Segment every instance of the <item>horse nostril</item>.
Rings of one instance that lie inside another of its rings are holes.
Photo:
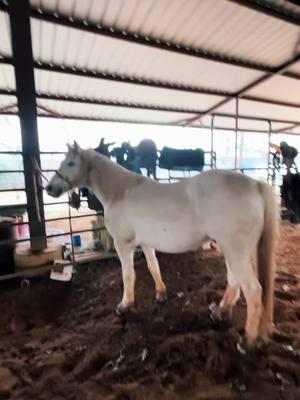
[[[52,190],[52,186],[50,183],[48,186],[47,184],[46,190],[47,192],[51,192]]]

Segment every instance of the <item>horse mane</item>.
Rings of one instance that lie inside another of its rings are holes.
[[[95,186],[97,186],[102,193],[105,200],[109,202],[109,203],[119,201],[123,199],[127,191],[138,185],[139,185],[150,179],[142,175],[129,171],[122,166],[114,162],[108,158],[92,149],[85,150],[82,150],[83,159],[89,172],[90,186],[95,192]]]

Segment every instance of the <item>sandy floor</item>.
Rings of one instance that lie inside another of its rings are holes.
[[[208,308],[209,303],[220,299],[226,284],[224,259],[210,251],[201,255],[189,254],[179,256],[159,255],[162,272],[169,292],[169,300],[164,306],[154,303],[154,287],[143,259],[137,260],[137,307],[124,318],[120,319],[114,314],[114,310],[121,297],[122,284],[119,263],[113,261],[80,267],[70,286],[49,281],[47,277],[32,281],[29,288],[21,290],[19,280],[9,287],[2,287],[0,293],[1,308],[0,323],[0,399],[69,400],[103,400],[210,399],[300,399],[300,231],[286,223],[281,230],[281,238],[278,250],[278,270],[276,282],[275,321],[280,333],[271,342],[268,348],[254,354],[241,355],[236,349],[236,341],[243,328],[245,316],[245,305],[242,298],[235,310],[232,325],[223,326],[213,323]]]

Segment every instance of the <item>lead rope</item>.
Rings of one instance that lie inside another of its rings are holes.
[[[73,239],[73,232],[71,220],[71,213],[70,204],[72,201],[72,196],[69,192],[68,195],[68,213],[69,225],[71,240],[71,249],[72,253],[71,258],[72,262],[75,263],[75,255]],[[49,182],[48,178],[45,175],[41,169],[37,161],[34,157],[32,157],[33,173],[34,173],[35,179],[37,179],[38,176],[44,178],[46,182]],[[38,211],[38,219],[40,223],[40,214],[39,205],[37,197],[37,191],[35,186],[35,196],[36,206]],[[56,172],[56,173],[59,177],[67,182],[70,188],[70,182],[66,179],[57,171]],[[40,180],[39,184],[43,187],[43,185],[40,178]],[[36,185],[36,180],[35,181],[34,179],[35,184]]]

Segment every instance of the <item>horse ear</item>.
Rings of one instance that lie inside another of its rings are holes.
[[[79,154],[81,149],[77,142],[74,140],[74,148],[73,149],[75,153]]]
[[[72,151],[72,148],[69,143],[65,144],[67,145],[67,148],[69,152]]]

